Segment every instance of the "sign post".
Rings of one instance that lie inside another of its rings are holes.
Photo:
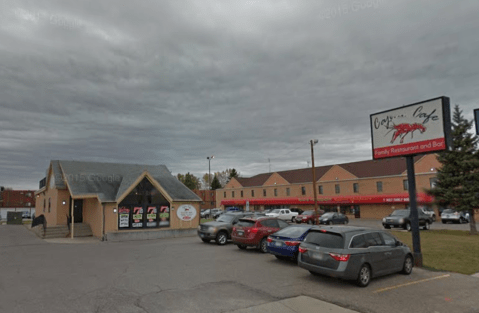
[[[474,115],[476,130],[476,135],[479,135],[479,109],[475,109],[474,111]]]
[[[422,257],[420,240],[418,210],[417,209],[415,176],[414,163],[414,155],[432,153],[447,150],[451,145],[450,102],[446,96],[433,99],[370,115],[373,159],[378,159],[405,156],[407,167],[411,225],[414,257],[416,266],[422,267]]]

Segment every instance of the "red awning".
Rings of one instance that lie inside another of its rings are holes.
[[[399,194],[379,195],[365,195],[349,196],[319,197],[317,199],[319,205],[335,205],[346,204],[350,205],[359,204],[383,204],[387,203],[396,204],[404,204],[409,203],[409,197],[408,193],[403,193]],[[248,200],[250,205],[295,205],[314,204],[314,198],[264,198],[262,199],[249,199],[227,200],[222,200],[220,204],[225,206],[232,205],[239,205],[244,206]],[[433,197],[423,193],[417,193],[417,203],[427,204],[433,202]]]

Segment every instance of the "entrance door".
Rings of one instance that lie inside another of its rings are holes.
[[[83,210],[83,200],[81,199],[79,200],[74,200],[74,223],[81,223],[83,222],[83,218],[82,214]]]

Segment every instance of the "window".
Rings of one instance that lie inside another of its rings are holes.
[[[367,245],[363,235],[357,235],[353,237],[350,246],[350,248],[367,248]]]
[[[359,193],[359,184],[357,183],[353,183],[353,189],[354,193]]]
[[[306,194],[306,190],[304,186],[302,188],[301,186],[301,191],[302,195],[305,195]]]
[[[31,197],[31,193],[29,192],[27,193],[26,194],[27,197]]]
[[[383,188],[382,181],[379,181],[375,184],[377,184],[377,192],[382,192],[383,190]]]
[[[232,194],[232,198],[236,197],[235,196],[235,192],[233,191],[230,193]]]
[[[323,194],[323,186],[321,185],[318,187],[319,191],[318,189],[319,194]]]
[[[289,196],[290,196],[290,188],[286,188],[286,195]]]
[[[343,247],[343,238],[341,234],[335,233],[324,233],[317,231],[311,231],[306,237],[304,241],[304,242],[311,243],[315,244],[324,248],[335,248],[342,249]]]
[[[44,199],[43,204],[43,212],[45,212],[46,206],[46,199]]]
[[[228,197],[226,195],[226,190],[224,193],[224,198]]]
[[[278,196],[277,189],[274,189],[274,195],[275,197]]]
[[[48,207],[48,213],[52,212],[51,211],[51,198],[49,198]]]
[[[279,220],[278,218],[277,223],[278,223],[280,228],[285,228],[289,226],[290,225],[286,222],[282,220]]]
[[[381,233],[384,243],[386,246],[390,246],[395,247],[396,245],[396,239],[392,236],[388,234],[384,233]]]
[[[240,193],[241,197],[243,197],[243,191],[242,189]]]
[[[214,201],[211,201],[211,205],[214,205]]]
[[[432,177],[434,178],[430,178],[430,187],[431,189],[436,187],[437,183],[437,177]]]
[[[340,193],[340,185],[339,184],[335,184],[335,193],[338,194]]]
[[[382,239],[379,233],[375,232],[373,233],[368,233],[364,234],[364,236],[368,246],[379,246],[383,245]]]
[[[266,197],[266,189],[263,189],[263,196]]]
[[[408,180],[406,179],[407,180],[403,180],[403,188],[404,190],[408,190]]]
[[[255,190],[251,190],[251,197],[254,197],[255,196],[254,191]]]

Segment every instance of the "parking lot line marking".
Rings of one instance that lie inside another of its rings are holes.
[[[445,274],[447,275],[438,276],[426,279],[415,281],[409,283],[403,284],[398,285],[384,288],[376,290],[372,293],[378,293],[394,289],[420,283],[434,280],[439,279],[450,277],[450,274]]]

